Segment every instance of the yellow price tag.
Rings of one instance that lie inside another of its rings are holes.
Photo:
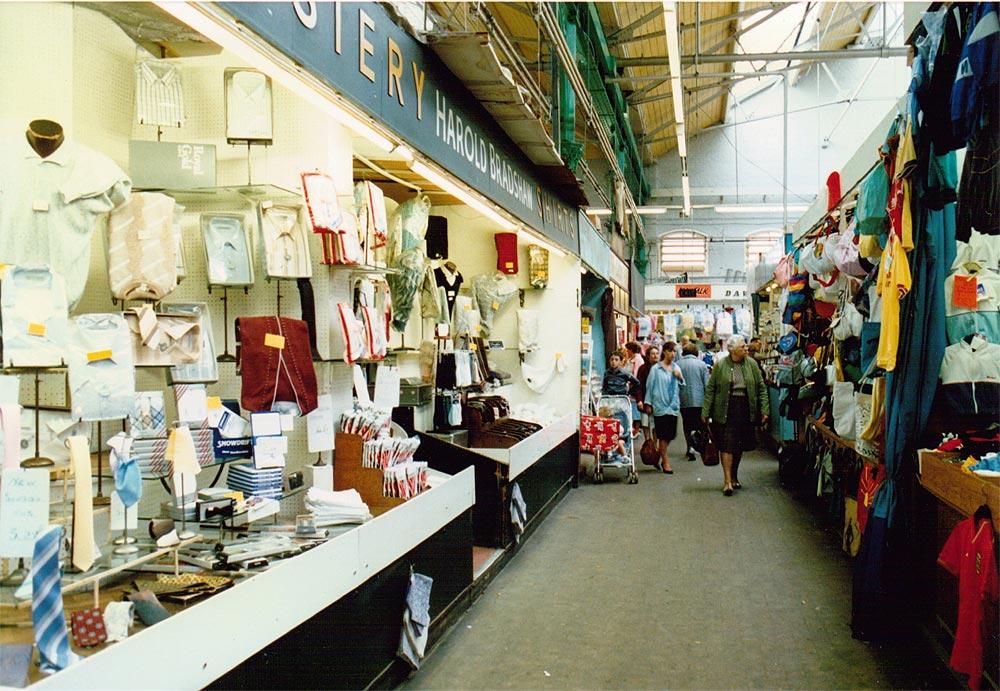
[[[221,409],[222,407],[221,397],[217,396],[208,396],[206,400],[206,405],[209,410],[214,410]]]
[[[500,303],[496,301],[495,300],[492,304],[492,309],[494,310],[498,310],[500,307]]]
[[[265,335],[264,344],[265,346],[281,350],[285,348],[285,337],[280,335],[268,333]]]
[[[510,261],[506,261],[508,262],[505,262],[505,268],[509,270],[513,270],[514,266],[514,262]]]
[[[472,309],[472,305],[470,304],[466,304],[465,303],[464,308],[467,311],[471,311]]]
[[[27,329],[27,333],[32,336],[43,337],[46,333],[46,325],[39,323],[29,323]]]
[[[476,343],[471,343],[470,346],[469,345],[471,351],[476,351],[478,346],[477,345]]]
[[[108,349],[106,350],[94,351],[88,352],[87,357],[88,362],[93,362],[105,360],[108,360],[112,358],[112,350]]]

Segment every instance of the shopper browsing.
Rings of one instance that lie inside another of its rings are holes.
[[[668,457],[668,445],[675,438],[677,429],[677,419],[680,413],[680,401],[679,390],[684,384],[684,378],[680,368],[674,363],[675,345],[672,341],[664,345],[659,364],[651,368],[646,384],[645,403],[647,412],[653,415],[654,428],[661,459],[661,470],[667,474],[673,474]]]
[[[687,461],[695,461],[694,449],[701,451],[704,428],[701,421],[701,410],[704,400],[705,388],[709,380],[710,373],[707,364],[699,358],[697,345],[689,342],[682,350],[682,356],[677,363],[682,373],[686,385],[680,389],[680,409],[687,446]]]
[[[644,402],[646,387],[650,371],[660,360],[660,346],[650,346],[646,352],[646,361],[639,369],[637,377],[639,381],[639,388],[637,399]],[[642,405],[643,411],[640,416],[641,420],[641,426],[645,439],[655,439],[653,422],[653,418],[649,413],[645,412],[645,405]]]
[[[747,344],[741,336],[735,336],[728,341],[729,356],[718,361],[714,367],[706,387],[702,411],[702,422],[707,424],[710,420],[713,438],[719,449],[724,473],[724,495],[731,496],[734,490],[742,487],[738,478],[738,469],[743,452],[755,448],[755,427],[757,423],[767,424],[769,403],[767,390],[759,367],[747,358]]]

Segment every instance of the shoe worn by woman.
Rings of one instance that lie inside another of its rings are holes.
[[[723,490],[724,497],[725,496],[732,496],[734,491],[732,486],[726,486]]]
[[[673,474],[674,472],[672,468],[667,467],[665,468],[661,466],[661,469],[664,474]]]
[[[738,481],[734,481],[733,485],[733,489],[738,490],[742,489],[742,484]]]

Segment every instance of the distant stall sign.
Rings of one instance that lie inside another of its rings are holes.
[[[712,286],[709,284],[678,284],[676,287],[676,299],[711,299],[712,295]]]

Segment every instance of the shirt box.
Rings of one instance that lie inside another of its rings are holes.
[[[132,140],[129,144],[129,172],[134,189],[173,189],[178,190],[211,187],[216,186],[216,146],[209,144],[202,144]]]

